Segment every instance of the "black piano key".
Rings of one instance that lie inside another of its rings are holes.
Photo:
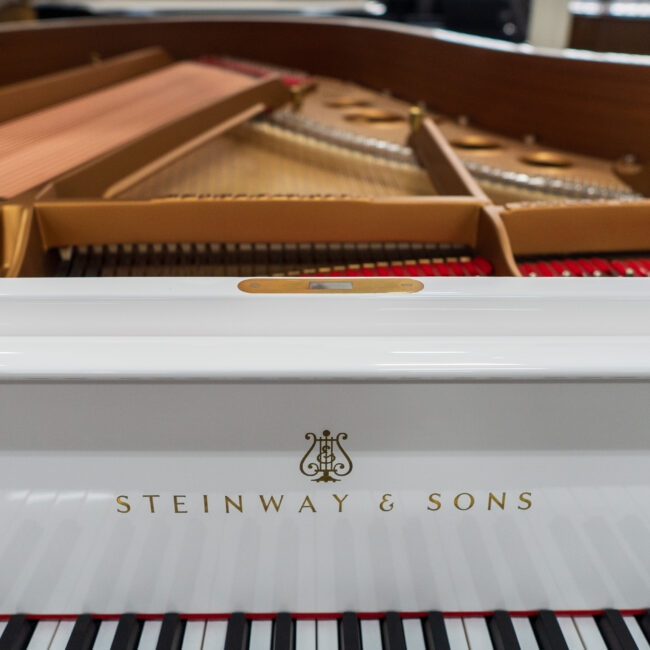
[[[124,614],[120,617],[110,650],[135,650],[138,644],[142,628],[141,622],[136,618],[135,614]]]
[[[98,621],[94,620],[90,614],[84,614],[77,618],[68,642],[66,646],[66,650],[91,650],[98,630]]]
[[[383,650],[406,650],[406,645],[401,618],[397,612],[388,612],[382,623],[382,628]]]
[[[293,650],[294,628],[290,613],[279,613],[275,620],[273,628],[272,645],[271,650]]]
[[[20,614],[11,616],[0,638],[0,650],[24,650],[27,646],[32,635],[36,623],[27,619],[24,615]]]
[[[520,646],[510,616],[507,612],[498,610],[494,612],[493,616],[488,619],[488,626],[489,630],[495,650],[520,650]]]
[[[103,247],[99,245],[92,246],[88,259],[88,262],[85,273],[85,277],[96,277],[101,274],[101,270],[103,254]]]
[[[185,625],[177,613],[168,613],[163,616],[161,628],[156,647],[156,650],[179,650],[183,638]]]
[[[224,650],[247,650],[248,646],[249,628],[248,622],[244,613],[238,612],[232,614],[228,622]]]
[[[344,612],[340,624],[340,650],[361,650],[361,641],[359,621],[357,615],[353,612]]]
[[[425,641],[427,650],[450,650],[449,642],[443,616],[441,612],[437,611],[430,611],[423,622],[423,628]]]
[[[74,252],[70,269],[68,275],[70,277],[84,277],[88,256],[88,248],[85,246],[78,246],[73,249]]]
[[[650,643],[650,609],[645,614],[641,615],[639,619],[639,624],[646,638]]]
[[[569,650],[556,617],[554,613],[548,610],[541,610],[537,616],[533,619],[533,627],[541,650]]]
[[[620,612],[612,609],[608,609],[600,616],[596,617],[596,621],[607,646],[611,650],[639,650]]]

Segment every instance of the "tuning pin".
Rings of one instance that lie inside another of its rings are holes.
[[[411,133],[414,133],[419,130],[420,126],[421,126],[424,115],[422,108],[418,106],[412,106],[409,110],[409,125]]]

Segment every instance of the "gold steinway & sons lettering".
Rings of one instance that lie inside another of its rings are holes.
[[[136,510],[141,513],[154,515],[163,512],[178,514],[200,513],[204,514],[221,513],[233,516],[246,513],[274,514],[290,512],[305,516],[322,512],[344,513],[355,498],[349,494],[311,494],[300,495],[270,494],[248,495],[238,494],[218,495],[200,494],[196,495],[180,494],[163,495],[150,493],[146,494],[122,494],[115,497],[116,512],[123,515],[132,514]],[[533,491],[514,492],[495,491],[477,493],[459,491],[450,493],[437,492],[425,493],[419,501],[424,512],[434,512],[448,510],[463,512],[483,510],[488,512],[527,511],[533,507]],[[406,504],[398,493],[382,492],[377,498],[374,507],[383,513],[399,512]],[[414,502],[409,496],[409,506]]]

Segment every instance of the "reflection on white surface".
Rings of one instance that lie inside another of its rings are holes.
[[[237,459],[179,457],[124,459],[116,476],[116,457],[86,455],[84,472],[77,472],[75,458],[47,462],[44,456],[11,461],[0,455],[0,498],[13,492],[2,485],[46,463],[56,470],[57,491],[35,490],[24,508],[0,512],[10,522],[1,541],[6,545],[0,577],[6,587],[0,595],[0,608],[7,611],[20,607],[38,613],[141,611],[225,612],[247,607],[249,611],[338,611],[355,606],[362,611],[445,609],[449,611],[486,611],[496,606],[524,610],[552,605],[558,609],[598,609],[613,602],[622,609],[643,607],[650,565],[645,546],[650,530],[648,477],[638,456],[530,455],[425,454],[376,457],[356,453],[360,473],[336,487],[314,485],[295,472],[294,458],[277,457],[270,472],[267,458],[260,456]],[[118,515],[115,500],[87,499],[82,506],[71,503],[84,473],[129,495],[132,510]],[[279,511],[263,511],[258,494],[285,495]],[[244,512],[225,513],[223,494],[241,494]],[[486,507],[491,492],[506,494],[504,509]],[[186,513],[175,513],[173,494],[183,492]],[[530,491],[532,508],[519,509],[521,488]],[[465,505],[471,492],[472,507],[454,508],[454,497],[462,492]],[[332,491],[347,495],[342,512],[331,498]],[[393,508],[385,512],[376,507],[389,492]],[[317,510],[298,511],[306,493]],[[159,494],[154,514],[144,493]],[[436,492],[442,507],[432,510],[431,492]],[[203,508],[203,492],[210,496],[209,513]],[[197,492],[190,484],[197,480],[204,486]]]

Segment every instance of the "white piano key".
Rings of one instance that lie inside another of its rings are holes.
[[[316,650],[316,622],[313,620],[297,620],[295,633],[296,635],[295,650]]]
[[[588,650],[607,650],[607,647],[602,637],[594,618],[589,616],[580,616],[573,619],[585,649]]]
[[[567,616],[558,616],[557,618],[559,626],[569,649],[570,650],[584,650],[584,646],[573,619]]]
[[[75,624],[75,620],[63,620],[59,623],[49,648],[49,650],[65,650],[66,647]]]
[[[338,624],[336,620],[319,620],[317,623],[317,646],[318,650],[338,650]]]
[[[481,617],[475,617],[471,618],[462,618],[468,645],[470,650],[493,650],[491,639],[485,618]]]
[[[0,621],[0,637],[2,634],[7,624],[7,621]]]
[[[48,650],[59,625],[59,621],[55,620],[44,620],[38,622],[27,647],[27,650]]]
[[[118,622],[117,620],[113,621],[101,621],[93,647],[93,650],[110,650],[117,628]]]
[[[650,645],[639,625],[636,619],[632,616],[624,616],[623,619],[627,626],[639,650],[650,650]]]
[[[258,621],[252,621],[250,629],[249,650],[270,650],[271,646],[272,626],[272,621],[262,620]]]
[[[181,650],[201,650],[203,645],[204,635],[206,626],[205,621],[187,621],[185,628]]]
[[[213,621],[208,621],[206,627],[203,645],[204,650],[223,650],[225,643],[228,620],[215,620]]]
[[[360,620],[362,648],[365,650],[382,650],[382,641],[381,628],[379,620],[365,619]]]
[[[138,650],[155,650],[161,630],[162,624],[162,620],[155,620],[151,621],[145,621],[142,630],[140,640],[138,646]]]
[[[511,618],[513,625],[521,650],[538,650],[538,644],[530,621],[527,617],[520,616]],[[573,650],[571,646],[569,650]]]
[[[468,643],[462,619],[458,618],[445,618],[445,626],[450,646],[450,650],[468,650]]]
[[[426,650],[423,631],[422,627],[422,623],[420,619],[404,619],[402,621],[407,650]]]

